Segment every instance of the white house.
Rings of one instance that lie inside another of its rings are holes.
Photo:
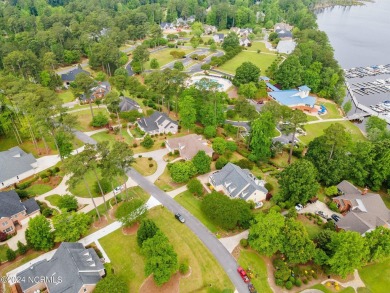
[[[256,178],[250,171],[246,169],[242,169],[238,166],[231,163],[229,163],[220,170],[214,173],[209,176],[209,183],[213,186],[216,191],[221,191],[232,198],[239,198],[243,199],[247,201],[251,200],[256,203],[265,200],[267,195],[268,191],[264,186],[265,182]]]
[[[151,135],[163,133],[167,134],[170,133],[174,134],[177,133],[178,129],[178,123],[175,121],[171,119],[164,113],[163,113],[156,111],[151,116],[143,118],[140,118],[137,122],[137,124],[141,130]]]
[[[242,46],[246,47],[251,46],[251,41],[248,39],[250,38],[244,37],[240,39],[240,46]]]

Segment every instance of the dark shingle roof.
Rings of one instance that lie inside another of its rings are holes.
[[[176,125],[177,127],[178,123],[177,122],[171,119],[164,113],[162,113],[158,111],[155,111],[151,116],[147,117],[141,119],[137,122],[142,129],[146,132],[151,132],[160,130],[159,129],[159,125],[163,124],[165,129],[169,129],[171,125]]]
[[[82,69],[78,66],[77,67],[66,73],[61,75],[61,79],[64,81],[74,81],[76,77],[77,74],[82,73],[87,73],[85,74],[90,75],[90,73]]]
[[[338,184],[337,187],[338,189],[341,193],[346,195],[349,194],[356,195],[354,194],[360,195],[361,193],[361,191],[348,181],[346,180],[344,180]]]
[[[31,267],[17,274],[17,278],[21,280],[20,285],[23,290],[26,290],[36,284],[34,277],[41,277],[43,276],[48,278],[53,277],[52,281],[45,283],[51,293],[71,293],[78,292],[84,284],[96,284],[101,278],[99,272],[103,270],[104,268],[96,253],[92,248],[86,250],[81,243],[71,243],[63,242],[54,254],[52,258],[48,261],[44,260],[37,263]],[[61,278],[61,282],[58,282],[59,278]]]
[[[132,110],[136,110],[141,109],[140,108],[139,104],[135,101],[127,97],[121,96],[120,98],[121,100],[119,104],[119,108],[120,112],[130,111]]]
[[[238,196],[243,199],[247,199],[255,190],[259,190],[266,194],[268,191],[266,188],[260,185],[256,184],[255,180],[256,180],[249,170],[243,169],[231,163],[228,163],[219,171],[211,175],[216,185],[223,185],[229,193],[231,197],[236,197]]]
[[[39,210],[40,210],[40,208],[38,204],[34,198],[31,198],[23,202],[22,203],[26,209],[26,212],[28,215]]]
[[[0,183],[15,177],[28,171],[33,169],[32,164],[36,163],[36,160],[32,154],[28,154],[18,147],[14,147],[6,151],[0,152]],[[2,166],[7,166],[5,167]]]
[[[10,217],[16,214],[25,210],[24,206],[22,204],[18,195],[14,190],[12,190],[8,191],[0,192],[0,218],[3,217]]]
[[[277,33],[279,38],[292,38],[292,33],[290,31],[281,29],[279,30],[274,31]]]

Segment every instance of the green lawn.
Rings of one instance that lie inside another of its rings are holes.
[[[65,90],[67,91],[62,91],[58,93],[59,98],[61,98],[64,104],[65,103],[71,102],[75,100],[75,98],[70,90]]]
[[[390,258],[385,261],[368,265],[359,270],[360,276],[369,290],[374,293],[382,293],[389,292],[390,282]]]
[[[23,142],[19,147],[26,152],[34,155],[34,157],[46,156],[46,149],[43,141],[41,140],[37,141],[39,152],[36,148],[30,138],[23,138]],[[7,137],[1,136],[0,137],[0,151],[4,151],[16,146],[18,146],[18,144],[14,136]],[[55,146],[54,142],[55,141],[50,138],[52,137],[48,137],[46,138],[48,146],[50,150],[50,155],[56,154],[58,153]]]
[[[110,147],[116,141],[123,141],[129,144],[132,144],[133,140],[133,138],[127,133],[126,129],[122,129],[121,131],[122,137],[120,134],[116,135],[114,133],[106,131],[100,132],[90,136],[98,142],[109,141]]]
[[[256,252],[248,250],[241,250],[238,260],[239,265],[245,269],[250,269],[255,277],[251,278],[252,283],[255,287],[258,292],[265,293],[271,293],[273,292],[268,283],[267,278],[267,270],[266,265],[260,255]]]
[[[167,48],[169,49],[164,49],[151,54],[150,55],[149,60],[151,60],[154,58],[156,58],[160,66],[161,67],[169,63],[174,61],[178,61],[180,59],[177,59],[173,58],[170,54],[171,51],[183,51],[187,54],[192,52],[196,49],[188,48],[181,48],[177,49],[171,48]],[[144,65],[145,70],[150,69],[150,61],[147,61]]]
[[[361,288],[358,288],[357,292],[360,293],[372,293],[368,288],[364,287],[359,287]]]
[[[332,293],[336,292],[341,293],[353,293],[355,292],[353,288],[351,287],[346,288],[340,291],[333,291],[329,289],[325,286],[321,284],[318,284],[310,288],[315,289],[317,289],[323,291],[325,293]]]
[[[173,182],[169,172],[167,168],[166,167],[162,175],[154,182],[157,187],[164,191],[171,191],[185,185],[184,183],[177,183]]]
[[[87,189],[86,184],[85,186],[84,180],[80,180],[80,182],[73,187],[69,187],[68,189],[73,195],[81,197],[89,198],[90,196]],[[90,171],[85,174],[85,179],[94,198],[95,197],[99,197],[101,196],[100,192],[96,192],[95,187],[95,185],[97,182],[94,172]],[[120,184],[117,179],[113,179],[113,186],[115,187],[124,183],[126,178],[127,181],[127,176],[121,177]],[[100,169],[97,169],[98,177],[100,179],[102,178]]]
[[[201,200],[199,199],[188,191],[186,191],[182,193],[173,198],[185,208],[200,221],[213,233],[217,233],[220,229],[206,217],[206,215],[202,212],[201,207]]]
[[[46,200],[50,202],[51,205],[58,207],[59,205],[58,206],[59,201],[62,196],[58,195],[59,194],[55,194],[53,195],[52,195],[45,197]]]
[[[261,50],[261,52],[268,52],[266,53],[270,52],[266,47],[264,43],[259,41],[256,41],[252,42],[252,43],[251,47],[248,47],[248,51],[254,51]]]
[[[260,68],[262,73],[266,72],[265,71],[272,63],[276,58],[276,55],[263,54],[259,54],[255,52],[249,52],[243,51],[237,55],[232,59],[228,61],[217,69],[228,73],[235,74],[236,68],[240,66],[243,62],[249,61],[251,62]]]
[[[90,124],[92,120],[90,109],[89,108],[82,111],[71,113],[76,116],[78,121],[78,125],[75,128],[83,132],[95,130],[95,128],[91,127]],[[95,108],[93,109],[94,115],[96,115],[101,112],[102,113],[108,117],[109,115],[106,109],[105,108],[101,108],[99,109]]]
[[[146,157],[142,157],[140,158],[136,158],[135,163],[133,163],[132,167],[142,175],[144,176],[148,176],[153,174],[156,172],[157,168],[157,164],[155,160],[150,160]],[[150,167],[150,165],[151,164],[154,166]]]
[[[304,226],[306,229],[310,238],[311,239],[313,239],[324,229],[320,226],[319,226],[308,219],[305,216],[301,215],[300,215],[298,219]]]
[[[30,195],[34,196],[43,194],[53,189],[51,186],[43,184],[34,184],[26,189],[26,190]]]
[[[310,115],[306,115],[307,117],[307,121],[316,121],[320,119],[316,116]]]
[[[9,248],[7,244],[1,244],[0,247],[0,263],[7,260],[6,253],[6,252],[8,249]]]
[[[322,102],[324,101],[317,103],[326,107],[327,111],[327,113],[323,115],[321,115],[321,118],[326,119],[342,118],[342,116],[339,111],[338,109],[338,105],[335,103],[330,101],[326,102]]]
[[[180,262],[187,259],[191,268],[191,276],[180,279],[180,292],[205,292],[205,286],[211,284],[211,289],[218,289],[219,291],[225,288],[233,289],[233,286],[228,277],[215,259],[199,239],[191,232],[187,226],[180,223],[174,218],[174,216],[163,207],[156,207],[148,212],[148,218],[154,220],[159,227],[167,236],[170,242],[174,247]],[[99,240],[101,244],[111,260],[111,265],[116,274],[123,276],[128,281],[130,288],[130,292],[139,292],[140,287],[146,277],[144,274],[144,268],[145,264],[144,259],[141,255],[136,240],[136,235],[124,235],[120,229]]]
[[[358,127],[351,122],[349,121],[340,121],[336,122],[323,122],[311,124],[306,124],[304,128],[307,134],[306,136],[300,136],[299,138],[303,143],[307,144],[315,138],[321,136],[324,132],[324,130],[333,124],[338,123],[342,124],[351,135],[353,140],[356,141],[362,141],[366,140],[366,139],[363,134]]]

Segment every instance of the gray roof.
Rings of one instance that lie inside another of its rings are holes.
[[[10,217],[16,214],[25,210],[25,208],[21,203],[21,201],[18,195],[14,190],[12,190],[8,191],[0,192],[0,218],[3,217]]]
[[[7,166],[0,168],[0,183],[10,179],[33,169],[31,165],[37,162],[33,155],[25,152],[19,147],[14,147],[6,151],[0,152],[0,166]]]
[[[27,200],[22,202],[22,203],[25,207],[26,208],[26,212],[28,215],[39,210],[40,210],[40,208],[38,204],[34,198],[31,198]]]
[[[63,242],[50,260],[44,260],[34,264],[33,266],[17,274],[17,277],[20,281],[20,285],[23,291],[24,291],[36,284],[34,277],[53,277],[52,281],[46,283],[48,290],[52,293],[70,293],[79,292],[83,285],[88,284],[96,284],[101,278],[100,273],[104,268],[102,263],[93,248],[86,249],[81,243],[71,243]]]
[[[277,29],[275,32],[277,33],[279,38],[292,38],[292,33],[290,31],[282,29]]]
[[[258,190],[266,194],[269,191],[263,186],[258,184],[259,182],[257,178],[247,169],[242,169],[238,166],[231,163],[227,163],[221,170],[214,173],[210,176],[216,185],[223,185],[228,192],[231,197],[239,197],[245,200],[255,191]]]
[[[164,125],[164,128],[169,130],[169,128],[173,125],[179,126],[177,122],[171,119],[164,113],[162,113],[158,111],[155,111],[151,116],[143,118],[137,121],[138,125],[146,132],[151,132],[160,130],[159,129],[158,125]]]
[[[281,53],[289,54],[293,52],[296,46],[296,43],[292,40],[280,40],[276,48],[278,52]]]
[[[345,195],[351,194],[352,195],[360,195],[361,193],[361,191],[356,187],[348,181],[346,180],[344,180],[338,184],[337,187],[340,192]]]
[[[127,97],[121,96],[120,99],[121,100],[119,104],[119,110],[122,112],[127,111],[136,110],[140,109],[140,105],[135,101]]]
[[[363,234],[370,230],[374,229],[378,226],[383,226],[386,224],[390,224],[390,210],[386,206],[383,201],[380,195],[376,194],[367,194],[363,195],[354,193],[356,194],[348,194],[335,197],[334,199],[339,200],[340,203],[346,201],[350,202],[351,206],[351,210],[343,217],[337,222],[337,226],[345,230],[351,230],[356,231]]]
[[[64,74],[61,75],[61,79],[64,81],[74,81],[76,77],[77,74],[82,73],[87,73],[85,74],[90,75],[90,73],[89,72],[84,70],[78,66],[77,67]]]

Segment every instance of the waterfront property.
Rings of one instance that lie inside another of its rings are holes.
[[[242,169],[238,166],[231,163],[229,163],[220,170],[214,173],[209,176],[209,183],[213,186],[215,190],[222,191],[226,194],[232,198],[240,198],[247,201],[250,200],[254,201],[256,203],[265,200],[267,195],[268,191],[264,186],[265,182],[256,178],[250,171],[246,169]]]
[[[178,150],[182,158],[186,160],[190,160],[200,151],[205,151],[206,154],[211,157],[213,152],[213,150],[209,145],[206,140],[203,139],[202,136],[195,134],[191,134],[186,136],[169,139],[166,140],[166,145],[167,149],[171,152]]]
[[[177,133],[178,129],[178,123],[167,116],[167,114],[156,111],[151,116],[143,118],[140,118],[137,122],[137,124],[141,130],[151,135],[163,133],[167,134],[170,133],[174,134]]]
[[[40,292],[46,290],[53,293],[58,292],[92,292],[96,286],[97,282],[105,275],[105,270],[102,262],[93,248],[86,249],[81,243],[73,243],[63,242],[51,258],[47,260],[42,260],[34,264],[28,268],[16,274],[16,280],[20,281],[15,285],[20,288],[22,293]]]
[[[269,89],[268,96],[271,98],[281,104],[290,107],[297,107],[304,106],[313,109],[313,111],[317,111],[314,107],[316,102],[316,98],[310,95],[311,89],[305,85],[297,88],[299,89],[281,90],[269,83],[266,83],[268,91]]]
[[[37,161],[32,154],[25,153],[19,146],[10,149],[6,151],[0,152],[0,164],[1,168],[0,173],[0,189],[9,186],[18,182],[35,174],[36,169],[38,166]]]
[[[0,192],[0,231],[9,234],[15,234],[18,227],[20,227],[28,222],[30,218],[40,214],[40,208],[37,203],[33,198],[27,200],[23,202],[21,202],[19,195],[13,190],[8,191]]]
[[[336,224],[337,228],[345,230],[354,231],[358,232],[363,235],[379,226],[390,228],[390,211],[386,206],[379,194],[367,193],[367,188],[362,192],[350,183],[344,180],[337,187],[340,193],[340,195],[332,199],[337,205],[341,213],[345,214]]]

